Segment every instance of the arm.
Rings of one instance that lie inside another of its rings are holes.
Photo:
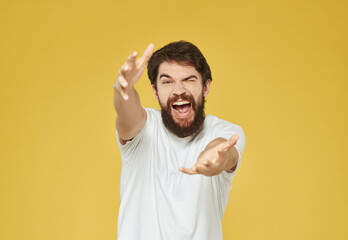
[[[152,54],[154,49],[154,45],[150,44],[146,49],[141,57],[136,61],[137,54],[136,52],[132,53],[128,58],[125,64],[121,68],[117,77],[116,81],[113,86],[114,88],[114,99],[113,101],[115,109],[117,113],[116,122],[116,128],[120,137],[124,143],[128,140],[136,136],[141,130],[144,126],[146,121],[146,111],[142,108],[139,96],[137,92],[134,87],[134,85],[140,78],[143,73],[147,63],[150,58]]]
[[[234,147],[238,139],[238,135],[234,134],[229,140],[222,138],[217,138],[210,142],[206,147],[200,154],[196,163],[191,169],[189,169],[182,167],[179,170],[187,174],[202,174],[208,176],[212,176],[217,175],[224,171],[233,172],[236,168],[239,156],[237,149]]]

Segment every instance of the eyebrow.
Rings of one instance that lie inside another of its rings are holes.
[[[159,78],[160,79],[163,77],[171,78],[169,75],[165,74],[161,74]]]
[[[183,79],[186,80],[193,78],[198,79],[197,76],[193,75],[190,75],[190,76]],[[159,78],[160,80],[162,77],[171,78],[169,75],[165,74],[161,74]]]
[[[197,79],[197,76],[193,75],[192,75],[188,77],[183,80],[187,80],[193,78]]]

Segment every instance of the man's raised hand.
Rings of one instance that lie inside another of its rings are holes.
[[[116,90],[120,93],[124,100],[128,100],[129,96],[128,97],[128,92],[140,78],[144,71],[146,67],[146,65],[153,53],[154,49],[154,45],[152,43],[148,45],[148,46],[141,57],[137,60],[136,61],[137,53],[138,52],[133,52],[128,58],[124,65],[120,68],[117,78],[113,86],[115,90]]]

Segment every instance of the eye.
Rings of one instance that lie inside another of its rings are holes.
[[[195,78],[191,78],[186,80],[188,82],[193,82],[197,80]]]
[[[161,83],[165,84],[169,84],[173,81],[167,80],[165,80]]]

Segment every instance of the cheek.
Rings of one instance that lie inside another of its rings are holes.
[[[196,89],[192,92],[191,93],[191,94],[194,98],[196,102],[201,101],[199,100],[203,97],[201,96],[204,96],[204,92],[203,89],[199,88],[201,89]]]
[[[166,102],[168,98],[169,94],[169,92],[162,89],[159,91],[158,90],[158,95],[159,101],[164,102]]]
[[[163,106],[167,106],[167,103],[168,97],[163,94],[159,94],[158,96],[158,100],[161,105]]]

